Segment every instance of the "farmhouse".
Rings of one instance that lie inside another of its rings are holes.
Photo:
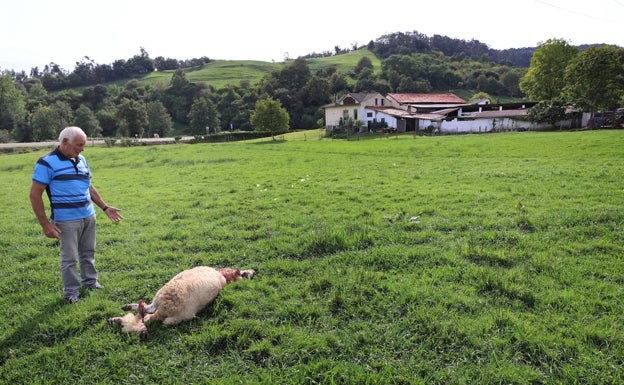
[[[390,93],[385,96],[379,93],[350,93],[330,104],[324,106],[326,129],[331,130],[349,125],[357,128],[359,132],[391,131],[396,132],[413,132],[424,130],[441,133],[472,133],[501,131],[543,129],[547,127],[524,120],[529,108],[536,104],[535,102],[492,104],[486,99],[477,100],[470,103],[451,93],[434,93],[430,94],[414,93]]]
[[[371,127],[374,121],[382,122],[382,120],[376,120],[374,109],[368,108],[383,107],[390,104],[390,101],[385,97],[379,93],[348,93],[339,100],[332,104],[322,106],[325,110],[325,116],[326,128],[330,130],[348,123],[349,121],[353,122],[360,121],[365,124],[367,129]]]

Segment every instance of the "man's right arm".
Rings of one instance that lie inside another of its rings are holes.
[[[49,221],[46,215],[43,200],[43,193],[46,189],[46,185],[33,181],[31,186],[30,193],[30,199],[32,208],[35,215],[38,221],[42,228],[45,235],[50,238],[60,238],[60,229],[55,225]]]

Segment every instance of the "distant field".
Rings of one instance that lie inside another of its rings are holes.
[[[307,59],[309,67],[313,73],[319,70],[332,66],[334,66],[344,74],[348,74],[357,64],[362,57],[368,57],[372,62],[375,73],[381,73],[381,61],[371,52],[368,49],[364,48],[359,50],[349,52],[345,54],[327,57]]]
[[[283,65],[282,63],[273,63],[257,61],[232,61],[220,60],[209,63],[199,69],[185,70],[186,77],[190,82],[206,83],[211,85],[218,89],[230,85],[239,85],[244,81],[254,84],[261,80],[264,76],[272,71],[280,69]],[[174,71],[151,72],[140,80],[149,84],[161,83],[169,84],[172,75]]]
[[[238,85],[244,81],[254,84],[258,82],[266,75],[273,71],[281,69],[285,64],[284,62],[240,61],[228,60],[217,60],[199,68],[187,70],[185,72],[188,80],[192,82],[200,82],[209,84],[218,89],[230,85]],[[333,66],[340,70],[343,74],[348,74],[357,64],[361,57],[366,56],[370,58],[376,71],[381,71],[381,63],[367,48],[341,55],[321,58],[307,59],[311,72],[314,73],[318,70]],[[151,72],[139,81],[151,84],[161,83],[168,84],[174,71]]]
[[[429,137],[408,135],[378,136],[345,141],[323,138],[317,130],[250,142],[105,148],[88,146],[84,153],[94,171],[94,181],[109,204],[120,207],[125,218],[119,225],[107,222],[100,212],[97,261],[104,290],[88,293],[79,305],[65,306],[61,296],[58,245],[43,236],[29,205],[28,194],[33,163],[47,150],[0,156],[0,306],[4,312],[0,336],[0,384],[165,384],[182,383],[239,384],[624,384],[624,209],[624,130],[573,132],[535,132]],[[122,304],[140,299],[151,300],[158,288],[179,271],[199,264],[258,269],[257,278],[228,285],[214,303],[195,319],[172,328],[152,323],[148,342],[120,333],[118,325],[107,325],[106,318],[123,314]]]

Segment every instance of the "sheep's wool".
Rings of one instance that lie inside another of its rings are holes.
[[[191,319],[200,311],[214,300],[219,294],[221,290],[227,283],[225,277],[218,271],[211,267],[201,266],[180,272],[175,276],[160,289],[156,294],[151,305],[155,310],[154,314],[150,314],[145,317],[146,322],[151,318],[162,321],[165,324],[174,324]]]

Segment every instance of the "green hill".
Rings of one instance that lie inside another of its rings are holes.
[[[196,67],[184,70],[189,81],[199,83],[206,83],[216,88],[221,88],[227,85],[237,85],[241,82],[248,81],[253,84],[259,81],[267,74],[282,67],[284,63],[276,63],[257,61],[243,60],[239,61],[233,60],[218,60],[200,67]],[[163,83],[168,84],[175,70],[168,70],[166,71],[153,72],[140,79],[141,82],[150,84]]]
[[[218,89],[228,85],[238,85],[242,82],[247,81],[252,84],[259,82],[264,76],[283,67],[286,62],[269,62],[246,60],[218,60],[203,66],[185,69],[187,79],[192,82],[208,84]],[[376,72],[381,71],[381,62],[369,49],[364,48],[359,50],[335,56],[307,59],[310,70],[314,73],[320,70],[333,66],[343,73],[347,73],[354,68],[362,57],[369,57]],[[141,83],[152,84],[162,83],[168,84],[175,70],[164,71],[153,72],[139,79]]]
[[[313,73],[319,70],[329,67],[334,66],[341,72],[347,74],[355,67],[361,58],[368,57],[371,61],[373,65],[375,74],[381,72],[381,61],[370,51],[366,48],[361,49],[343,54],[327,57],[308,59],[308,65]]]

